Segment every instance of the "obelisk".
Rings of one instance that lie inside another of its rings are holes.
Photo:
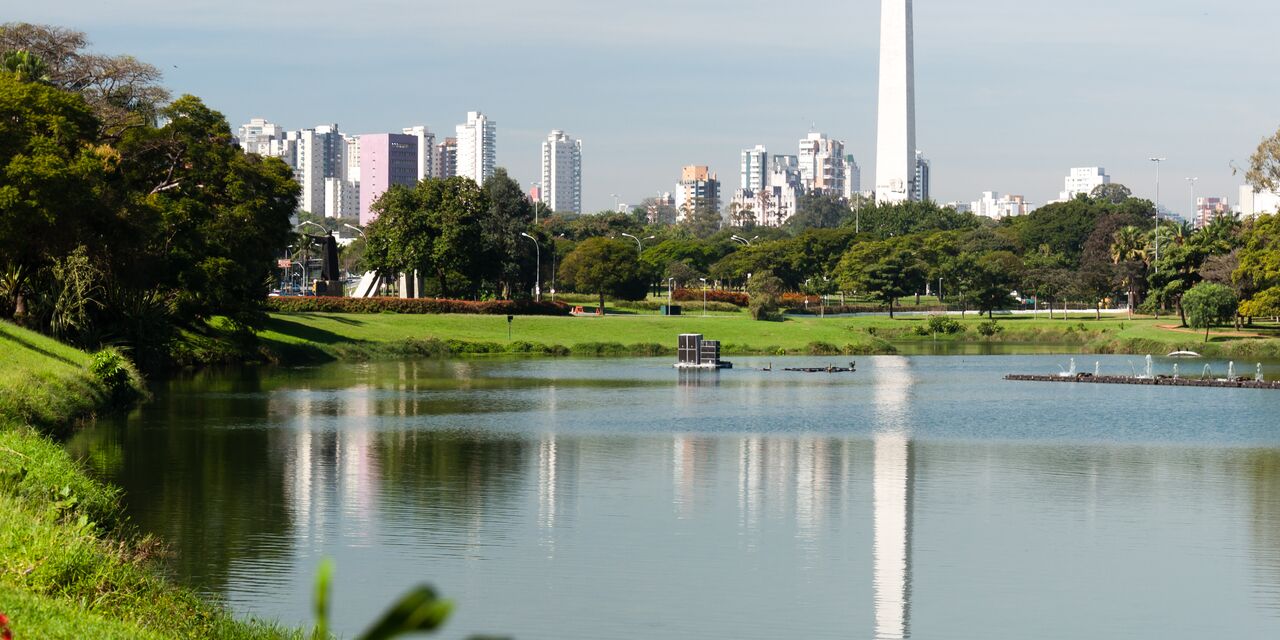
[[[876,176],[876,201],[882,203],[897,203],[911,199],[915,177],[915,115],[912,0],[882,0]]]

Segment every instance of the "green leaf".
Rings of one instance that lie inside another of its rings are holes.
[[[436,630],[444,624],[453,607],[450,601],[438,599],[436,592],[426,585],[421,585],[408,592],[395,604],[368,630],[357,640],[386,640],[410,633]]]

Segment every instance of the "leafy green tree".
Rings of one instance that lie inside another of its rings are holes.
[[[795,213],[787,220],[786,225],[795,230],[830,228],[840,227],[851,214],[851,210],[845,200],[838,195],[821,192],[802,194],[798,200]]]
[[[909,201],[895,204],[877,204],[861,206],[856,217],[856,225],[861,232],[877,239],[884,239],[922,233],[971,229],[981,227],[982,221],[974,214],[957,212],[953,207],[943,207],[932,201],[924,202]],[[855,226],[855,220],[852,216],[845,220],[845,226]]]
[[[1234,317],[1238,308],[1237,298],[1231,289],[1222,285],[1211,283],[1201,283],[1190,289],[1183,297],[1183,304],[1186,309],[1189,325],[1194,328],[1206,328],[1205,341],[1209,341],[1209,330],[1212,325]]]
[[[1259,317],[1280,317],[1280,287],[1273,287],[1255,295],[1250,299],[1242,303],[1239,308],[1239,315],[1250,318]]]
[[[590,238],[580,243],[560,264],[559,279],[563,285],[579,292],[598,294],[600,302],[600,309],[604,308],[606,296],[630,300],[642,300],[647,295],[648,279],[645,269],[638,259],[634,244],[607,238]]]
[[[482,187],[489,208],[479,224],[485,245],[484,250],[489,257],[484,264],[484,275],[494,280],[503,298],[510,298],[513,291],[532,291],[535,278],[537,251],[529,240],[520,235],[532,226],[534,216],[531,202],[522,191],[519,183],[512,179],[504,168],[498,168]],[[538,238],[539,244],[546,245],[544,239]]]
[[[1132,197],[1132,191],[1125,185],[1118,183],[1109,183],[1096,186],[1089,195],[1089,198],[1111,204],[1120,204]]]
[[[18,74],[0,71],[0,169],[0,264],[19,276],[13,287],[14,317],[25,317],[32,277],[58,256],[67,254],[80,243],[79,233],[101,216],[100,190],[113,172],[114,155],[93,145],[98,122],[82,98],[43,84],[25,81]]]
[[[681,225],[691,233],[694,237],[702,239],[709,238],[721,229],[723,222],[720,212],[709,206],[699,205],[692,208]]]
[[[1138,285],[1144,277],[1150,258],[1147,236],[1140,228],[1131,226],[1122,228],[1115,233],[1110,249],[1112,262],[1116,267],[1128,296],[1128,306],[1131,311],[1136,307]]]
[[[25,50],[5,52],[0,63],[5,71],[15,74],[20,81],[50,84],[51,82],[47,66],[41,58]]]
[[[1048,303],[1049,317],[1053,318],[1054,304],[1068,292],[1075,277],[1073,271],[1067,268],[1067,261],[1064,256],[1051,253],[1047,246],[1042,246],[1039,251],[1026,255],[1023,276],[1020,287],[1024,292],[1032,294],[1038,299]]]
[[[1246,174],[1246,180],[1256,191],[1275,191],[1280,190],[1280,130],[1277,133],[1261,141],[1251,158],[1249,169]]]
[[[752,317],[757,321],[774,319],[780,306],[781,297],[784,290],[783,282],[770,272],[766,271],[758,274],[754,274],[748,286],[749,300],[749,307]]]
[[[915,252],[884,242],[871,242],[856,245],[846,253],[837,269],[837,274],[841,285],[847,289],[866,291],[888,306],[890,317],[894,317],[896,303],[899,298],[916,293],[924,286],[927,269]]]
[[[980,312],[988,314],[989,318],[994,319],[994,311],[1009,308],[1014,302],[1013,293],[1022,275],[1022,261],[1011,252],[998,251],[979,256],[974,263],[974,268],[965,282],[966,296],[973,301]]]
[[[1251,298],[1258,293],[1275,286],[1280,286],[1280,215],[1264,215],[1254,220],[1243,233],[1242,242],[1239,252],[1239,264],[1233,275],[1233,280],[1246,298]]]

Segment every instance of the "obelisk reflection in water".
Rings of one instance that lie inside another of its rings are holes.
[[[909,419],[906,412],[913,380],[909,360],[901,357],[879,361],[875,370],[877,433],[874,438],[873,503],[874,542],[873,565],[876,640],[901,640],[910,637],[911,545],[913,478],[912,450]]]

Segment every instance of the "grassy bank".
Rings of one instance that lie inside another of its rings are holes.
[[[136,391],[140,383],[135,373],[112,356],[90,355],[0,321],[0,459],[0,593],[0,611],[8,616],[16,639],[284,638],[301,636],[265,625],[235,621],[225,610],[163,580],[154,559],[160,548],[154,541],[130,535],[120,515],[120,492],[89,477],[75,460],[49,436],[110,406],[120,398],[121,385]]]
[[[678,333],[700,333],[722,342],[725,354],[864,354],[895,353],[899,347],[944,343],[1027,345],[1052,345],[1071,352],[1153,354],[1189,349],[1213,356],[1267,359],[1280,358],[1280,329],[1260,327],[1238,336],[1224,328],[1205,343],[1203,333],[1166,328],[1170,319],[1074,318],[1067,320],[1008,316],[997,321],[994,335],[983,335],[983,317],[954,318],[960,328],[956,333],[931,333],[927,317],[790,317],[780,322],[755,322],[744,313],[666,317],[651,315],[621,315],[601,317],[517,317],[509,326],[505,317],[457,315],[341,314],[295,313],[274,315],[246,357],[292,363],[397,357],[440,357],[487,354],[574,355],[587,356],[672,355]],[[199,337],[207,353],[222,348],[215,360],[235,361],[238,348],[209,335]]]

